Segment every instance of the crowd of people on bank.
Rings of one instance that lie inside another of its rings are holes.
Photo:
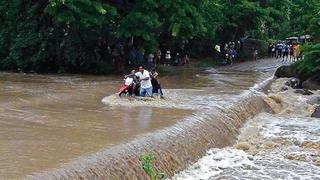
[[[146,65],[149,67],[154,67],[158,65],[170,66],[171,65],[176,66],[188,64],[190,62],[189,58],[187,54],[183,49],[179,52],[174,53],[174,55],[172,55],[170,50],[165,51],[165,53],[163,57],[160,49],[158,49],[155,54],[156,54],[156,56],[152,53],[151,52],[148,56]]]
[[[125,51],[123,46],[120,44],[112,49],[108,47],[108,54],[110,54],[113,61],[119,72],[124,72],[125,65],[134,66],[145,65],[149,70],[160,65],[169,66],[178,66],[188,64],[190,61],[189,57],[184,48],[177,49],[173,51],[169,49],[158,49],[154,52],[147,54],[146,55],[144,50],[133,47]],[[286,41],[280,41],[276,43],[269,43],[268,49],[269,57],[276,58],[282,58],[282,61],[294,62],[302,58],[301,48],[298,42]],[[215,45],[214,50],[215,53],[213,58],[216,60],[222,59],[222,65],[232,64],[235,62],[241,51],[244,45],[245,38],[240,38],[239,41],[225,43],[220,49],[220,45]],[[252,51],[252,59],[257,61],[259,53],[258,50],[255,46]]]
[[[169,66],[179,66],[187,64],[190,62],[189,56],[183,48],[173,51],[169,50],[161,50],[159,49],[152,53],[146,54],[144,49],[140,49],[132,48],[125,53],[124,47],[121,44],[116,47],[112,49],[110,48],[109,47],[108,52],[111,56],[113,62],[117,68],[119,72],[123,72],[124,70],[125,65],[138,67],[137,66],[143,65],[149,68],[150,69],[160,65]]]
[[[282,58],[282,61],[293,62],[295,62],[299,60],[303,57],[300,44],[298,42],[292,41],[279,41],[276,43],[270,43],[268,47],[268,51],[269,57],[274,58]],[[214,59],[222,59],[222,64],[225,65],[229,64],[233,64],[239,55],[243,46],[244,40],[240,40],[237,42],[230,42],[225,44],[223,48],[220,48],[219,44],[214,47],[216,54],[214,55]],[[251,53],[252,51],[252,60],[257,60],[259,56],[259,52],[257,47],[253,47]]]
[[[277,43],[272,43],[270,44],[268,49],[269,57],[276,58],[282,58],[282,61],[295,62],[302,58],[301,48],[299,44],[299,43],[280,41]]]

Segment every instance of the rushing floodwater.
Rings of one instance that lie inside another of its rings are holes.
[[[271,76],[275,67],[280,65],[273,60],[267,60],[256,63],[248,63],[230,68],[225,68],[216,70],[212,69],[204,72],[188,68],[179,68],[179,75],[161,78],[162,85],[165,89],[166,100],[153,99],[149,100],[125,99],[120,99],[114,94],[121,83],[121,77],[72,76],[32,75],[5,73],[0,74],[0,165],[0,179],[19,178],[35,173],[46,171],[66,165],[66,169],[70,169],[67,163],[82,157],[79,162],[84,163],[87,155],[100,151],[100,155],[109,154],[108,148],[113,152],[120,145],[135,139],[143,146],[144,140],[140,142],[139,137],[146,133],[158,132],[165,136],[170,136],[179,131],[183,132],[183,125],[180,129],[176,128],[168,134],[160,130],[178,123],[193,123],[204,118],[209,120],[213,118],[210,114],[211,108],[218,107],[224,112],[224,107],[232,105],[241,94],[255,85]],[[222,145],[232,142],[227,138],[221,142],[212,137],[205,137],[203,140]],[[184,163],[178,160],[167,160],[168,164],[165,160],[163,166],[171,167],[170,163],[177,161],[176,167],[183,167]],[[64,177],[92,177],[84,175],[74,175],[59,174]],[[95,175],[103,177],[102,172],[91,172]],[[87,159],[92,160],[98,158],[99,153]],[[189,155],[194,158],[204,151],[200,149],[198,154]],[[232,132],[233,130],[220,129],[219,132]],[[247,115],[243,115],[243,119],[253,113],[249,110]],[[72,165],[76,173],[78,165]],[[235,118],[230,115],[225,118]],[[139,146],[133,144],[130,148]],[[242,116],[237,115],[240,121]]]
[[[265,100],[269,103],[274,113],[263,112],[248,121],[242,129],[237,141],[233,146],[220,149],[214,148],[208,151],[206,156],[202,157],[199,161],[181,172],[176,174],[172,179],[178,180],[183,179],[201,179],[205,180],[214,179],[309,179],[320,179],[320,120],[316,118],[311,118],[310,115],[314,109],[314,105],[306,103],[310,100],[320,98],[320,91],[316,91],[310,96],[296,95],[290,87],[288,91],[283,92],[279,91],[284,84],[288,79],[280,79],[271,85],[271,90]]]

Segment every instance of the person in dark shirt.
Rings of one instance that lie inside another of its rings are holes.
[[[159,95],[162,98],[164,98],[164,95],[161,88],[159,80],[159,75],[158,73],[154,68],[151,72],[151,81],[153,89],[153,94]]]

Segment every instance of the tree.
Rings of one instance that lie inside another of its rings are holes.
[[[103,4],[99,1],[81,0],[50,0],[44,11],[52,17],[52,25],[54,26],[55,42],[56,46],[55,50],[57,63],[61,71],[71,71],[76,68],[78,71],[91,69],[97,72],[100,70],[94,68],[98,66],[103,61],[102,56],[99,52],[102,47],[101,45],[103,42],[110,41],[110,36],[112,35],[108,30],[112,32],[116,25],[113,23],[117,15],[116,11],[113,7]]]
[[[295,64],[295,66],[299,71],[309,75],[315,75],[320,73],[320,28],[319,30],[320,24],[320,2],[319,2],[315,0],[307,0],[304,4],[300,4],[302,2],[298,1],[299,5],[303,7],[304,13],[300,12],[297,13],[302,13],[300,17],[296,17],[295,21],[300,23],[302,23],[297,25],[296,31],[297,31],[303,34],[311,34],[314,42],[313,44],[307,44],[303,47],[303,51],[304,59]]]
[[[128,39],[132,38],[143,48],[149,51],[153,51],[157,48],[157,44],[159,36],[159,29],[161,25],[158,15],[156,11],[159,6],[154,0],[137,0],[128,14],[127,14],[121,19],[119,23],[119,27],[117,30],[117,37],[122,38]]]
[[[24,71],[49,72],[106,73],[112,71],[115,67],[110,54],[109,47],[113,48],[120,43],[130,44],[138,48],[142,48],[149,52],[154,52],[156,48],[177,50],[184,48],[194,55],[203,55],[210,51],[213,43],[235,41],[242,37],[251,37],[259,39],[282,38],[293,35],[311,34],[315,41],[319,41],[319,0],[227,0],[165,0],[159,1],[151,0],[37,0],[6,0],[0,4],[0,69],[6,69]],[[125,47],[126,52],[130,51],[130,47]]]

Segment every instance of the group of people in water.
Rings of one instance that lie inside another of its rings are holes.
[[[301,57],[301,49],[299,43],[298,43],[280,41],[277,43],[273,43],[269,45],[269,56],[273,58],[282,58],[282,61],[285,61],[294,62],[300,59]]]
[[[138,95],[142,97],[149,96],[147,97],[159,96],[163,99],[164,95],[161,88],[159,80],[159,73],[154,69],[150,70],[152,71],[150,72],[143,67],[145,66],[139,66],[139,68],[137,72],[134,68],[134,70],[132,70],[130,74],[125,76],[126,77],[130,77],[134,79],[134,85],[133,89],[135,90],[139,89],[139,90],[136,95]],[[134,92],[133,95],[135,95]]]

